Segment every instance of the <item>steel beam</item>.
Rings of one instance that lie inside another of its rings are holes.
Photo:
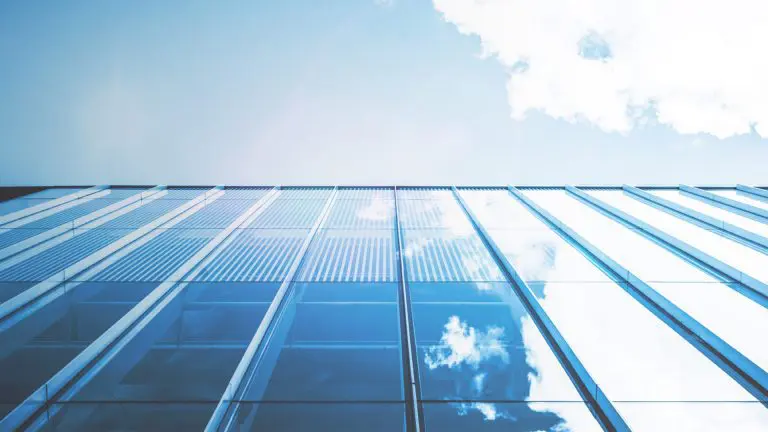
[[[768,222],[768,210],[764,209],[722,196],[713,193],[705,190],[684,185],[679,185],[680,190],[695,196],[727,206],[731,208],[739,210],[750,215],[754,218],[756,216],[760,218],[759,220],[763,222]]]
[[[159,218],[135,230],[112,243],[77,262],[45,280],[29,288],[0,305],[0,332],[6,320],[24,307],[50,292],[72,277],[82,272],[84,279],[100,271],[108,265],[157,236],[159,232],[154,229],[164,226],[177,223],[205,206],[209,200],[218,198],[222,194],[221,187],[217,187],[210,190]]]
[[[673,236],[623,211],[618,209],[579,189],[571,186],[566,186],[566,190],[574,197],[592,207],[627,225],[637,229],[640,233],[653,240],[692,263],[712,273],[719,275],[723,279],[737,282],[748,290],[736,290],[764,306],[768,303],[768,285],[754,278],[698,249],[693,247]]]
[[[5,260],[10,257],[14,257],[13,261],[4,261],[0,263],[0,270],[10,267],[20,261],[40,253],[56,245],[116,218],[144,205],[161,196],[166,186],[155,186],[155,187],[134,195],[94,212],[43,232],[0,250],[0,261]]]
[[[653,206],[672,215],[689,222],[693,221],[699,225],[744,244],[760,252],[765,253],[768,248],[768,238],[737,226],[666,199],[629,185],[625,185],[621,188],[634,198],[640,201]]]
[[[257,366],[253,361],[258,351],[279,310],[293,284],[293,280],[301,266],[312,241],[327,219],[331,208],[336,200],[338,188],[334,187],[321,212],[304,241],[283,280],[242,357],[204,430],[208,431],[229,430],[233,427],[232,422],[236,420],[239,407],[235,399],[244,393],[253,379]]]
[[[0,429],[7,430],[19,428],[41,429],[60,407],[58,404],[71,399],[132,341],[136,339],[149,324],[185,289],[189,282],[229,244],[234,240],[233,232],[238,228],[248,224],[266,209],[276,196],[278,188],[274,188],[271,192],[261,198],[229,225],[220,232],[168,277],[168,282],[163,282],[57,373],[0,422]],[[210,197],[215,199],[224,194],[219,186],[208,192],[216,191]],[[181,220],[194,213],[185,214]],[[209,194],[200,197],[204,201]]]
[[[0,228],[6,228],[4,225],[26,218],[71,202],[105,190],[109,186],[96,186],[72,193],[56,199],[46,201],[41,203],[0,217]],[[53,211],[55,213],[65,208]],[[23,199],[25,197],[18,197]]]
[[[768,190],[754,187],[740,184],[736,186],[737,190],[751,194],[756,196],[763,200],[768,199]]]
[[[403,347],[404,376],[407,398],[407,430],[418,432],[425,428],[423,417],[423,409],[419,401],[420,389],[417,348],[415,342],[415,334],[413,329],[411,303],[403,251],[405,249],[402,236],[397,195],[397,188],[394,187],[394,209],[395,243],[398,269],[400,314],[401,326],[404,338],[401,336]]]
[[[575,387],[598,422],[606,431],[630,431],[629,427],[613,405],[608,399],[572,350],[554,323],[540,304],[528,285],[520,276],[462,198],[455,187],[451,188],[464,213],[470,221],[478,235],[502,271],[521,302],[525,307],[532,319],[572,381]]]
[[[575,247],[588,259],[595,264],[610,277],[621,282],[620,286],[652,313],[660,319],[735,380],[760,401],[768,401],[768,374],[757,365],[655,290],[649,285],[613,259],[560,220],[513,187],[509,187],[509,192],[564,240]]]

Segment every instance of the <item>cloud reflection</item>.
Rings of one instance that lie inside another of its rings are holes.
[[[484,332],[469,326],[455,315],[450,317],[448,323],[445,324],[440,344],[429,348],[425,356],[425,362],[430,369],[435,369],[441,366],[452,368],[466,364],[476,370],[482,361],[496,357],[500,358],[505,363],[509,362],[508,354],[501,342],[505,331],[502,327],[491,326]]]

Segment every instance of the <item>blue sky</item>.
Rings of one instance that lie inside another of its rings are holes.
[[[463,16],[443,14],[430,1],[400,0],[384,6],[374,0],[342,1],[215,2],[101,1],[34,2],[10,0],[0,3],[0,184],[400,184],[727,183],[768,184],[768,141],[754,131],[720,138],[706,133],[679,133],[681,123],[652,122],[612,133],[585,108],[585,118],[562,119],[548,104],[513,120],[508,90],[510,65],[484,53],[483,43],[494,42],[481,24],[461,34],[455,22]],[[619,60],[623,51],[611,49]]]

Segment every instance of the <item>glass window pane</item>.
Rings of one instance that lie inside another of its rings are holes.
[[[560,190],[554,191],[526,191],[525,194],[530,196],[535,202],[602,251],[641,279],[647,282],[659,281],[674,282],[721,282],[720,280],[692,265],[678,256],[653,242],[637,231],[630,229],[611,218],[584,204]]]
[[[589,432],[601,430],[588,407],[583,402],[539,402],[525,403],[453,402],[441,403],[423,403],[426,431],[468,431],[489,432],[516,431],[527,432],[550,431]]]
[[[366,231],[356,230],[321,230],[315,236],[308,251],[301,271],[296,280],[302,281],[343,282],[389,282],[397,280],[394,242],[393,237],[394,231],[390,230],[370,230]]]
[[[209,263],[203,267],[196,280],[226,282],[224,281],[277,282],[282,281],[285,277],[308,233],[308,230],[279,230],[241,229],[232,233],[233,241],[223,248],[221,252]]]
[[[218,401],[271,301],[231,301],[244,293],[241,286],[224,301],[216,299],[222,294],[209,292],[229,289],[225,284],[207,284],[196,287],[192,284],[174,289],[169,295],[169,302],[118,351],[111,361],[97,369],[97,373],[74,395],[73,400],[82,402],[101,401]],[[277,286],[262,288],[274,292]],[[249,289],[261,289],[253,285]]]
[[[220,229],[162,229],[157,231],[159,235],[110,265],[89,279],[95,281],[136,282],[161,281],[168,281],[169,277],[207,243],[219,233]]]
[[[749,247],[666,213],[661,210],[645,204],[628,196],[622,191],[587,191],[592,195],[615,207],[632,215],[662,231],[715,258],[763,282],[768,284],[768,256]]]
[[[496,229],[542,229],[547,228],[544,224],[505,190],[460,190],[461,195],[478,220],[487,230]]]
[[[359,188],[339,188],[338,193],[338,200],[363,200],[367,201],[386,200],[390,200],[394,199],[394,190],[391,188],[368,188],[363,187]]]
[[[332,229],[343,228],[348,229],[352,228],[357,229],[393,229],[394,219],[394,201],[375,198],[366,200],[339,200],[335,203],[325,224],[325,228]]]
[[[407,230],[403,231],[404,245],[403,253],[407,270],[408,281],[423,282],[437,281],[444,282],[473,281],[503,281],[504,278],[492,257],[479,237],[473,232],[465,232],[459,233],[446,229],[433,230]]]
[[[243,400],[256,401],[399,401],[403,400],[399,318],[397,303],[371,302],[355,300],[360,284],[353,284],[338,300],[313,292],[315,287],[322,286],[325,293],[329,289],[323,284],[295,284],[292,293],[285,301],[285,309],[275,326],[268,346],[262,348],[263,354],[259,355],[254,378],[243,396]],[[320,301],[310,303],[309,298],[321,295]],[[332,284],[333,288],[343,284]],[[394,286],[389,284],[382,289]]]
[[[609,399],[615,401],[753,401],[754,397],[723,371],[628,294],[622,286],[610,283],[548,283],[539,288],[543,295],[539,301],[583,364]]]
[[[4,322],[4,328],[0,336],[0,370],[16,372],[0,374],[0,401],[4,404],[19,403],[30,395],[104,332],[154,288],[155,284],[115,283],[70,283],[62,285],[47,296],[45,301],[34,307],[34,313],[25,317],[16,315]],[[0,418],[4,417],[7,412],[1,412]]]
[[[292,200],[280,198],[272,202],[247,228],[279,228],[283,229],[302,228],[309,229],[314,225],[322,210],[326,203],[326,200]]]
[[[687,402],[669,402],[639,403],[619,402],[615,404],[626,420],[636,426],[634,430],[667,431],[696,432],[717,432],[728,431],[751,432],[760,432],[764,431],[768,422],[768,411],[762,403],[756,402],[711,402],[707,403]]]
[[[371,431],[392,432],[405,430],[405,406],[401,403],[323,403],[319,404],[305,403],[249,403],[243,402],[238,405],[238,416],[236,420],[236,431]]]
[[[654,190],[648,192],[686,207],[717,219],[721,220],[757,234],[768,237],[768,224],[764,224],[755,220],[727,210],[727,209],[712,205],[704,201],[694,198],[690,195],[681,192],[677,190]]]
[[[497,401],[583,401],[566,373],[509,285],[502,283],[477,285],[477,295],[473,297],[469,291],[471,284],[436,284],[414,284],[412,313],[419,364],[422,399],[432,401],[458,400],[484,402]],[[461,297],[452,298],[449,294],[460,291]],[[429,301],[422,301],[425,292],[429,293]],[[487,296],[493,296],[495,301],[485,301]],[[441,298],[435,293],[446,292]]]

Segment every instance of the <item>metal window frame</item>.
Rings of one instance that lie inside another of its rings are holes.
[[[495,242],[476,217],[454,185],[452,191],[456,199],[478,235],[504,274],[518,298],[524,306],[561,365],[565,370],[579,393],[597,421],[605,430],[614,431],[630,431],[629,427],[614,406],[608,399],[572,350],[567,342],[536,298],[527,283],[522,279]]]
[[[632,197],[645,204],[648,204],[665,212],[688,222],[692,222],[706,229],[709,229],[725,237],[738,242],[763,253],[768,252],[768,238],[755,233],[685,206],[650,193],[629,185],[623,185],[622,189]]]
[[[59,404],[61,399],[70,399],[153,320],[189,283],[234,237],[235,230],[249,222],[263,212],[274,200],[278,194],[279,187],[274,187],[271,191],[263,196],[219,233],[169,276],[168,281],[159,285],[72,360],[4,418],[0,422],[0,429],[10,429],[30,427],[34,429],[42,427],[51,416],[46,410],[52,409]],[[217,198],[224,194],[220,185],[202,195],[204,205],[210,191],[216,191],[212,198]],[[173,219],[179,222],[195,212],[184,213],[185,218]]]
[[[64,207],[58,208],[66,204],[81,199],[108,189],[106,185],[99,186],[95,186],[72,193],[55,199],[49,200],[33,206],[10,213],[0,217],[0,228],[8,228],[7,225],[38,214],[48,210],[53,210],[50,214],[66,209]],[[24,195],[14,199],[24,199]]]
[[[735,282],[738,287],[730,286],[740,293],[764,306],[768,305],[768,285],[698,249],[679,239],[587,193],[573,186],[567,186],[566,190],[571,196],[626,226],[630,226],[637,229],[639,233],[664,247],[695,265],[719,277],[724,281]]]
[[[16,258],[26,259],[87,231],[134,210],[160,197],[166,186],[159,185],[143,191],[89,214],[47,230],[39,234],[4,248],[0,250],[0,271],[21,260]],[[14,262],[9,264],[8,259],[14,256]],[[18,256],[23,253],[23,257]]]
[[[763,401],[768,408],[768,374],[753,362],[643,281],[617,262],[562,221],[511,186],[508,191],[531,212],[541,220],[564,240],[573,246],[611,278],[639,303],[687,341],[736,381],[758,400]]]
[[[768,210],[764,209],[721,196],[700,188],[680,184],[679,189],[689,194],[709,201],[718,203],[727,206],[730,210],[735,209],[742,212],[746,215],[764,223],[768,223]]]
[[[254,361],[260,348],[265,344],[269,344],[269,336],[266,332],[279,322],[280,314],[284,309],[285,301],[293,285],[293,280],[301,266],[312,241],[327,219],[338,195],[338,188],[334,186],[322,210],[304,241],[288,271],[260,323],[223,393],[206,426],[204,431],[230,430],[239,410],[239,402],[235,399],[246,391],[258,366]]]

